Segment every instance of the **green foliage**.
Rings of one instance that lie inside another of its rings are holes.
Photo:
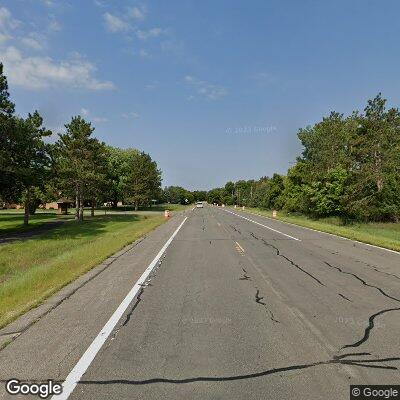
[[[152,199],[160,197],[161,183],[161,172],[157,167],[156,162],[152,160],[149,154],[143,152],[133,157],[133,158],[127,178],[127,182],[125,194],[128,201],[135,205],[135,210],[140,206],[150,205]]]
[[[163,201],[167,203],[178,204],[187,204],[192,203],[195,201],[199,201],[195,196],[195,194],[181,187],[177,186],[170,186],[164,188],[163,193]],[[197,192],[198,197],[203,197],[201,193]]]
[[[4,64],[0,63],[0,115],[2,116],[6,116],[11,117],[15,110],[15,104],[10,101],[8,89],[8,84],[6,76],[3,73],[3,65]]]
[[[210,191],[207,197],[213,202],[229,204],[231,198],[235,204],[270,209],[284,209],[290,212],[301,212],[314,217],[322,217],[337,216],[345,220],[353,219],[369,221],[398,221],[400,214],[400,112],[393,108],[386,110],[386,101],[379,93],[373,100],[369,100],[364,113],[354,112],[346,118],[341,114],[334,112],[317,124],[299,130],[298,136],[303,146],[303,152],[296,165],[289,169],[286,177],[276,174],[271,178],[262,177],[257,181],[248,181],[228,182],[224,188],[217,188]]]
[[[113,207],[117,207],[118,201],[126,201],[125,197],[128,185],[128,177],[130,170],[135,158],[139,155],[139,151],[135,149],[123,149],[107,146],[107,176],[109,184],[105,192],[105,201],[108,201],[112,203]]]
[[[43,121],[37,110],[25,119],[14,115],[14,105],[9,98],[7,79],[3,73],[3,66],[0,62],[0,197],[2,201],[19,202],[23,201],[25,205],[25,222],[28,223],[29,214],[35,212],[37,206],[43,201],[54,200],[60,197],[67,197],[76,202],[76,219],[83,221],[83,205],[90,203],[94,212],[94,205],[99,202],[111,202],[116,206],[119,201],[131,202],[136,208],[149,205],[153,199],[159,200],[161,196],[161,172],[150,156],[135,149],[121,149],[108,147],[93,136],[94,127],[80,116],[73,117],[66,126],[66,133],[60,134],[56,145],[51,145],[43,139],[53,133],[43,128]],[[188,197],[193,201],[193,195],[188,193]]]
[[[94,129],[89,122],[85,121],[80,115],[72,118],[71,122],[65,125],[67,133],[59,135],[59,139],[56,145],[57,172],[59,193],[64,196],[75,197],[77,210],[76,214],[76,218],[81,221],[83,220],[83,205],[85,198],[93,198],[100,189],[105,178],[106,150],[105,145],[92,136]]]

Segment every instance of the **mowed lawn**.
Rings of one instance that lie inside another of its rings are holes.
[[[20,232],[34,229],[48,222],[66,219],[73,219],[73,215],[57,215],[55,211],[50,210],[45,212],[39,211],[34,215],[30,217],[29,227],[23,227],[23,220],[24,216],[23,210],[0,210],[0,237],[12,232]]]
[[[299,214],[289,213],[282,211],[278,211],[278,215],[277,219],[287,222],[306,227],[334,234],[358,241],[383,247],[394,250],[400,251],[400,223],[353,223],[344,225],[338,218],[330,218],[312,219],[306,216]],[[258,209],[256,208],[247,208],[248,212],[266,216],[272,218],[272,211]]]
[[[149,215],[132,214],[126,215],[98,215],[92,218],[88,216],[82,224],[72,221],[68,221],[61,225],[53,228],[42,234],[28,239],[0,245],[0,327],[4,326],[23,313],[41,303],[44,299],[104,260],[111,255],[164,222],[164,216],[159,212]],[[23,215],[19,215],[19,223],[14,220],[14,225],[5,213],[0,213],[0,224],[4,233],[4,226],[13,231],[19,227]],[[37,214],[36,223],[43,223],[57,217]]]

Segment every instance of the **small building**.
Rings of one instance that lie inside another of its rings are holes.
[[[49,210],[53,209],[56,210],[58,209],[58,205],[56,201],[49,203],[45,203],[44,208],[44,209]]]
[[[64,215],[68,214],[68,208],[70,208],[73,203],[74,202],[65,198],[61,198],[56,202],[57,204],[57,213],[60,214],[64,214]]]

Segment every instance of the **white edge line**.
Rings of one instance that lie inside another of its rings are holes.
[[[245,211],[251,214],[255,215],[271,220],[281,222],[281,223],[291,225],[300,228],[305,229],[324,234],[332,236],[349,241],[355,242],[363,245],[383,250],[399,255],[400,255],[400,252],[395,250],[390,249],[375,245],[363,242],[353,239],[327,232],[326,232],[308,227],[285,221],[278,219],[274,219],[269,217],[262,214],[258,214],[251,211]]]
[[[284,233],[278,230],[272,228],[266,225],[262,224],[258,222],[248,218],[241,215],[228,210],[223,210],[225,211],[232,214],[237,216],[246,220],[254,223],[264,227],[270,230],[285,236],[289,238],[297,241],[301,241],[301,240],[297,238]]]
[[[81,378],[86,371],[105,342],[130,304],[137,294],[143,284],[161,257],[181,228],[186,221],[188,217],[186,217],[167,241],[153,260],[123,300],[99,333],[66,378],[63,384],[63,392],[58,395],[53,395],[51,399],[58,400],[67,400]]]

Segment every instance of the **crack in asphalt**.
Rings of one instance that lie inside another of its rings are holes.
[[[350,275],[357,279],[359,281],[364,285],[368,287],[374,288],[380,292],[380,293],[386,297],[396,301],[400,303],[400,299],[394,297],[387,294],[383,289],[379,287],[368,283],[357,275],[351,272],[345,271],[343,270],[339,267],[333,265],[325,261],[324,262],[328,267],[333,268],[344,274]]]
[[[274,368],[266,370],[242,375],[224,376],[201,376],[178,379],[166,378],[152,378],[140,380],[119,379],[105,380],[82,380],[77,383],[81,385],[111,385],[115,384],[136,385],[145,385],[158,383],[179,384],[187,384],[197,382],[221,382],[234,381],[258,378],[276,374],[298,370],[302,370],[314,367],[338,364],[364,367],[365,368],[369,368],[391,370],[398,370],[397,367],[390,365],[378,365],[381,363],[396,361],[400,361],[400,357],[377,358],[365,360],[359,359],[346,359],[345,356],[356,355],[364,355],[370,353],[356,353],[338,357],[334,357],[328,360],[302,364],[296,364],[278,368]]]
[[[351,300],[347,297],[344,295],[340,293],[338,293],[339,296],[346,300],[350,302],[352,302],[352,300]]]
[[[126,315],[124,322],[117,327],[109,341],[109,344],[104,348],[108,348],[113,340],[115,339],[121,329],[126,326],[129,322],[134,312],[139,304],[143,300],[142,295],[144,292],[146,287],[153,286],[150,282],[156,275],[157,272],[160,267],[166,256],[166,253],[164,253],[153,270],[145,281],[139,285],[140,287],[137,296],[136,294],[136,299],[132,306],[130,310]]]
[[[381,270],[377,268],[376,267],[376,266],[366,263],[365,264],[369,266],[375,271],[379,273],[383,274],[387,276],[391,276],[396,278],[396,279],[400,280],[400,277],[398,275],[391,273],[386,272]]]
[[[263,305],[266,310],[270,315],[270,319],[274,322],[276,323],[280,323],[280,321],[276,319],[273,313],[268,307],[266,303],[262,301],[265,298],[258,293],[260,293],[259,289],[256,288],[255,300],[257,304]]]
[[[243,268],[242,267],[243,272],[242,276],[238,279],[241,280],[251,280],[251,277],[247,275],[247,271]]]
[[[137,307],[138,305],[142,300],[141,296],[143,293],[145,288],[141,287],[136,298],[136,300],[131,309],[126,316],[126,318],[122,326],[126,326],[130,320],[133,313]]]
[[[373,269],[374,271],[387,276],[391,276],[396,278],[396,279],[400,280],[400,276],[397,275],[393,273],[389,273],[381,270],[375,265],[355,258],[350,256],[348,256],[352,261],[356,263],[360,263],[365,265]],[[330,251],[328,250],[330,254],[334,255],[338,255],[341,254],[337,251]],[[326,250],[326,248],[325,247],[316,245],[317,247],[321,249]]]
[[[301,267],[288,257],[280,252],[279,248],[278,248],[272,244],[267,242],[265,239],[257,237],[253,232],[250,232],[250,235],[257,240],[261,240],[265,245],[270,247],[274,249],[276,251],[276,255],[283,258],[287,261],[293,266],[301,271],[310,277],[322,286],[327,286],[323,283],[316,277]]]
[[[364,335],[361,339],[354,343],[343,346],[342,349],[346,348],[350,348],[357,347],[366,342],[369,338],[371,330],[374,328],[374,319],[378,316],[382,315],[388,312],[396,311],[400,311],[400,307],[395,308],[385,309],[384,309],[370,316],[368,322],[369,320],[368,326],[365,328]]]
[[[370,355],[372,354],[368,352],[356,352],[354,353],[348,353],[340,355],[336,355],[332,358],[337,359],[341,359],[352,356]]]
[[[265,299],[264,298],[264,297],[259,296],[259,290],[258,288],[255,295],[255,299],[257,303],[262,305],[266,306],[266,303],[262,302],[261,300]]]
[[[238,229],[233,225],[229,224],[229,225],[234,231],[240,233],[238,234],[242,234],[240,230]]]
[[[105,380],[80,380],[77,384],[84,385],[110,385],[115,384],[138,385],[145,385],[158,383],[181,384],[186,384],[198,382],[219,382],[234,381],[258,378],[271,375],[298,370],[302,370],[314,367],[339,364],[340,365],[347,365],[358,366],[368,368],[391,370],[398,370],[397,366],[387,365],[379,365],[379,363],[385,363],[389,362],[400,361],[400,357],[373,358],[371,359],[347,359],[347,357],[353,356],[372,355],[364,351],[363,353],[351,353],[338,356],[333,356],[333,358],[323,361],[319,361],[311,363],[297,364],[276,368],[269,369],[257,372],[239,375],[225,376],[201,376],[178,379],[166,378],[152,378],[140,380],[119,379]],[[22,379],[27,383],[38,383],[44,381],[39,379]],[[0,379],[0,383],[6,383],[9,379]]]
[[[390,308],[381,310],[369,316],[368,321],[368,326],[365,328],[363,337],[359,340],[354,343],[342,346],[342,349],[346,348],[350,348],[357,347],[364,343],[369,339],[371,331],[375,327],[374,322],[375,318],[386,313],[394,311],[400,311],[400,306],[395,308]],[[400,300],[394,297],[389,295],[381,288],[377,286],[370,284],[355,274],[347,271],[345,271],[341,268],[333,265],[325,261],[324,262],[327,266],[335,269],[341,273],[353,276],[355,278],[359,281],[365,286],[373,288],[377,290],[384,296],[388,298],[397,302],[400,302]]]

